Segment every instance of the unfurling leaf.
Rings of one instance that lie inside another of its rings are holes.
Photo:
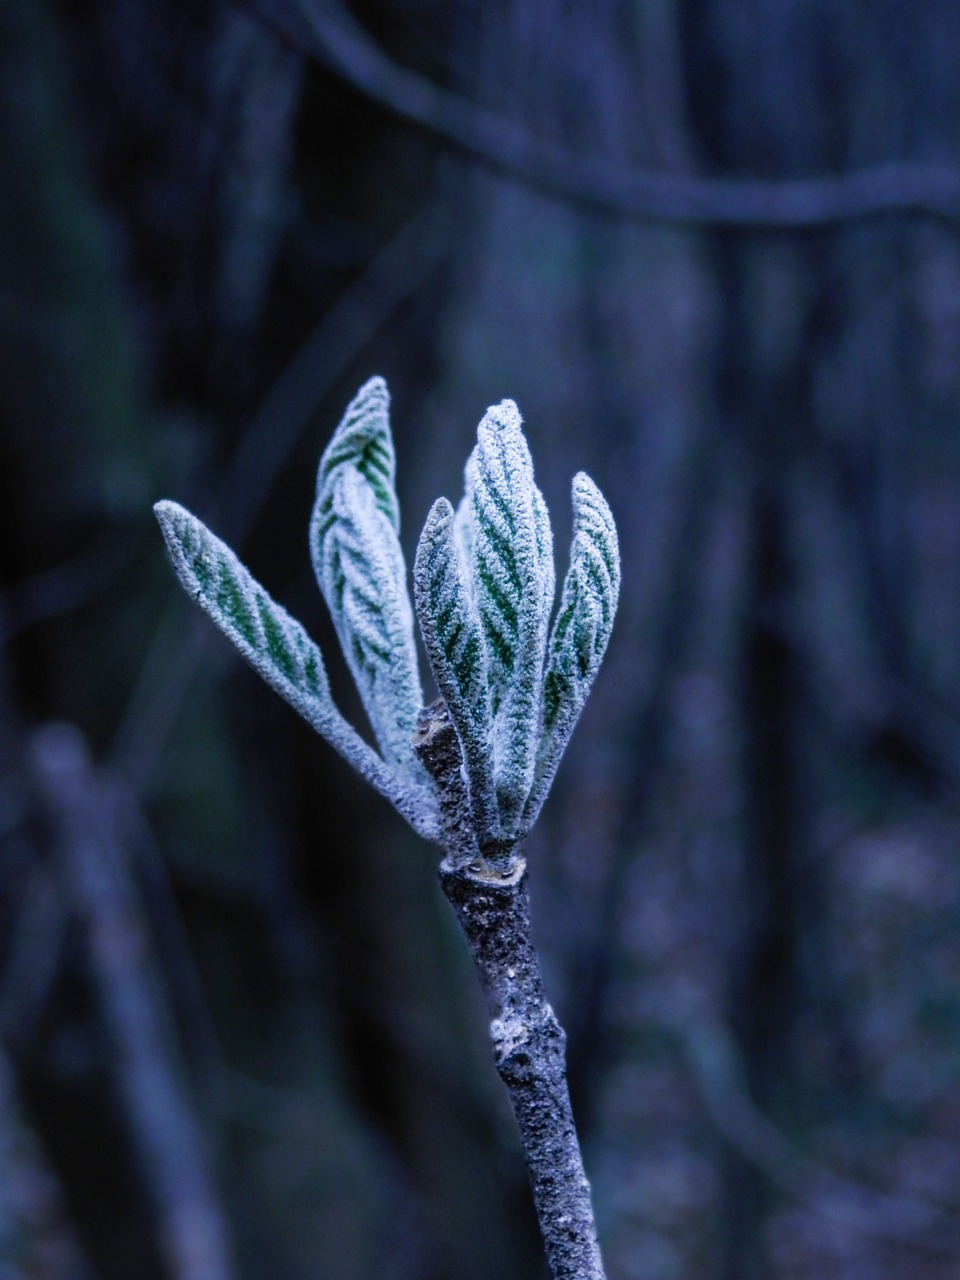
[[[227,546],[187,509],[165,500],[154,507],[174,568],[182,585],[257,672],[388,799],[428,840],[437,838],[436,804],[425,788],[421,792],[383,761],[343,718],[333,702],[321,653],[302,627],[260,585]]]
[[[493,779],[491,752],[491,712],[484,638],[476,608],[466,585],[454,537],[454,513],[446,498],[437,499],[428,515],[418,545],[414,568],[414,595],[416,611],[431,668],[461,743],[475,829],[481,848],[497,838],[499,825]]]
[[[341,645],[378,742],[385,758],[416,778],[422,775],[410,745],[422,699],[404,560],[398,539],[399,515],[394,487],[395,459],[389,424],[389,396],[382,378],[369,379],[351,403],[321,459],[310,531],[311,555],[317,580],[332,616]]]
[[[521,428],[521,418],[514,402],[507,400],[489,409],[478,429],[478,441],[466,468],[467,509],[460,518],[459,543],[467,557],[474,599],[484,635],[493,724],[493,765],[501,838],[515,838],[522,809],[533,783],[539,734],[541,690],[548,621],[554,593],[552,534],[545,504],[534,483],[532,461]]]
[[[620,559],[616,527],[607,502],[591,478],[579,472],[572,483],[574,526],[569,568],[564,582],[559,609],[550,638],[543,692],[543,725],[534,786],[526,806],[523,826],[528,831],[536,818],[598,670],[611,633],[620,587]]]

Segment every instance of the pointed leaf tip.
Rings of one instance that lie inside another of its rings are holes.
[[[316,498],[318,504],[328,505],[334,477],[347,465],[358,470],[372,490],[378,506],[395,530],[399,531],[399,507],[394,489],[395,475],[395,455],[389,419],[390,399],[386,381],[378,375],[368,380],[349,403],[320,461],[317,477]]]
[[[166,541],[169,547],[171,538],[175,537],[175,529],[178,521],[190,514],[182,506],[170,500],[160,500],[153,504],[153,511]]]
[[[502,430],[521,430],[523,420],[516,402],[508,398],[488,408],[484,417],[481,422],[481,428]]]

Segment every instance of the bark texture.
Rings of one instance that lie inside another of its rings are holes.
[[[554,1280],[605,1280],[590,1195],[573,1118],[566,1077],[566,1037],[544,995],[538,957],[532,940],[525,860],[516,854],[506,868],[493,867],[476,853],[460,766],[460,748],[444,707],[437,703],[422,713],[414,748],[440,790],[441,816],[450,853],[440,867],[440,885],[451,904],[470,947],[489,1010],[496,1068],[508,1091],[520,1133],[548,1261]]]
[[[602,1280],[604,1275],[587,1179],[584,1170],[566,1082],[565,1049],[566,1037],[544,995],[537,955],[531,938],[525,862],[521,859],[503,877],[469,866],[457,869],[445,861],[440,868],[440,882],[468,940],[492,1019],[491,1030],[496,1068],[508,1091],[521,1136],[549,1264],[555,1280]]]

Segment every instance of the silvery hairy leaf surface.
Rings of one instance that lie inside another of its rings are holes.
[[[505,859],[537,817],[607,646],[619,597],[620,569],[616,527],[603,495],[583,472],[573,482],[574,534],[558,614],[549,630],[555,590],[552,531],[515,405],[508,399],[486,411],[465,469],[465,494],[456,512],[445,498],[433,504],[419,541],[414,574],[416,611],[432,671],[460,741],[474,834],[484,857]],[[439,839],[437,797],[411,745],[422,699],[394,485],[395,464],[386,384],[373,377],[353,399],[321,459],[310,529],[312,563],[383,757],[359,736],[333,704],[321,653],[302,627],[256,582],[230,549],[184,508],[166,501],[155,507],[179,580],[247,660],[428,839]]]
[[[394,487],[395,457],[389,422],[389,394],[382,378],[371,378],[354,397],[322,457],[318,472],[316,499],[310,525],[310,551],[317,580],[332,616],[337,634],[384,758],[416,778],[422,775],[410,745],[422,699],[405,565],[399,541],[399,511]]]
[[[536,818],[597,673],[609,640],[618,602],[621,576],[618,537],[611,510],[599,489],[586,474],[577,473],[572,484],[574,523],[569,568],[564,581],[559,608],[550,636],[543,689],[542,732],[534,785],[526,805],[523,828],[528,830]]]
[[[573,481],[574,531],[570,564],[549,643],[547,637],[555,590],[552,531],[546,506],[534,480],[531,457],[522,432],[520,414],[511,400],[490,408],[478,427],[478,440],[465,468],[465,495],[455,514],[446,499],[434,504],[419,544],[415,577],[416,609],[434,674],[461,739],[480,849],[513,844],[529,831],[546,794],[600,664],[612,627],[620,585],[619,553],[613,516],[595,484],[581,472]]]
[[[555,593],[552,536],[546,506],[534,482],[532,460],[521,427],[521,418],[514,402],[507,400],[489,409],[479,426],[477,444],[466,467],[466,506],[459,540],[484,637],[492,716],[492,761],[501,839],[517,835],[519,818],[533,782],[539,736],[543,668],[549,617]]]
[[[481,846],[498,835],[499,823],[493,778],[491,697],[487,678],[488,664],[485,638],[458,548],[453,509],[446,498],[437,499],[428,515],[418,545],[414,569],[414,587],[416,610],[431,668],[460,740],[475,830]]]
[[[331,699],[327,675],[320,651],[301,625],[282,608],[252,576],[226,544],[216,537],[201,521],[175,502],[163,501],[154,507],[176,574],[185,589],[257,672],[322,735],[428,839],[437,839],[436,804],[427,787],[417,787],[384,760],[346,722]]]

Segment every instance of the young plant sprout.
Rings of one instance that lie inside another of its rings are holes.
[[[531,934],[522,841],[536,820],[608,644],[619,594],[620,568],[616,527],[604,497],[585,473],[573,480],[574,533],[558,611],[550,626],[555,594],[552,530],[514,402],[507,400],[487,410],[465,469],[465,494],[456,510],[442,497],[430,509],[417,549],[413,577],[415,611],[440,699],[424,708],[394,485],[395,465],[386,383],[375,376],[355,396],[321,459],[309,535],[313,567],[379,749],[363,739],[334,706],[321,653],[302,627],[255,581],[229,548],[183,507],[165,500],[154,507],[179,581],[251,665],[427,839],[444,848],[439,880],[467,937],[489,1008],[496,1067],[507,1088],[519,1126],[549,1264],[556,1280],[603,1280],[603,1266],[566,1084],[565,1036],[544,994]]]

